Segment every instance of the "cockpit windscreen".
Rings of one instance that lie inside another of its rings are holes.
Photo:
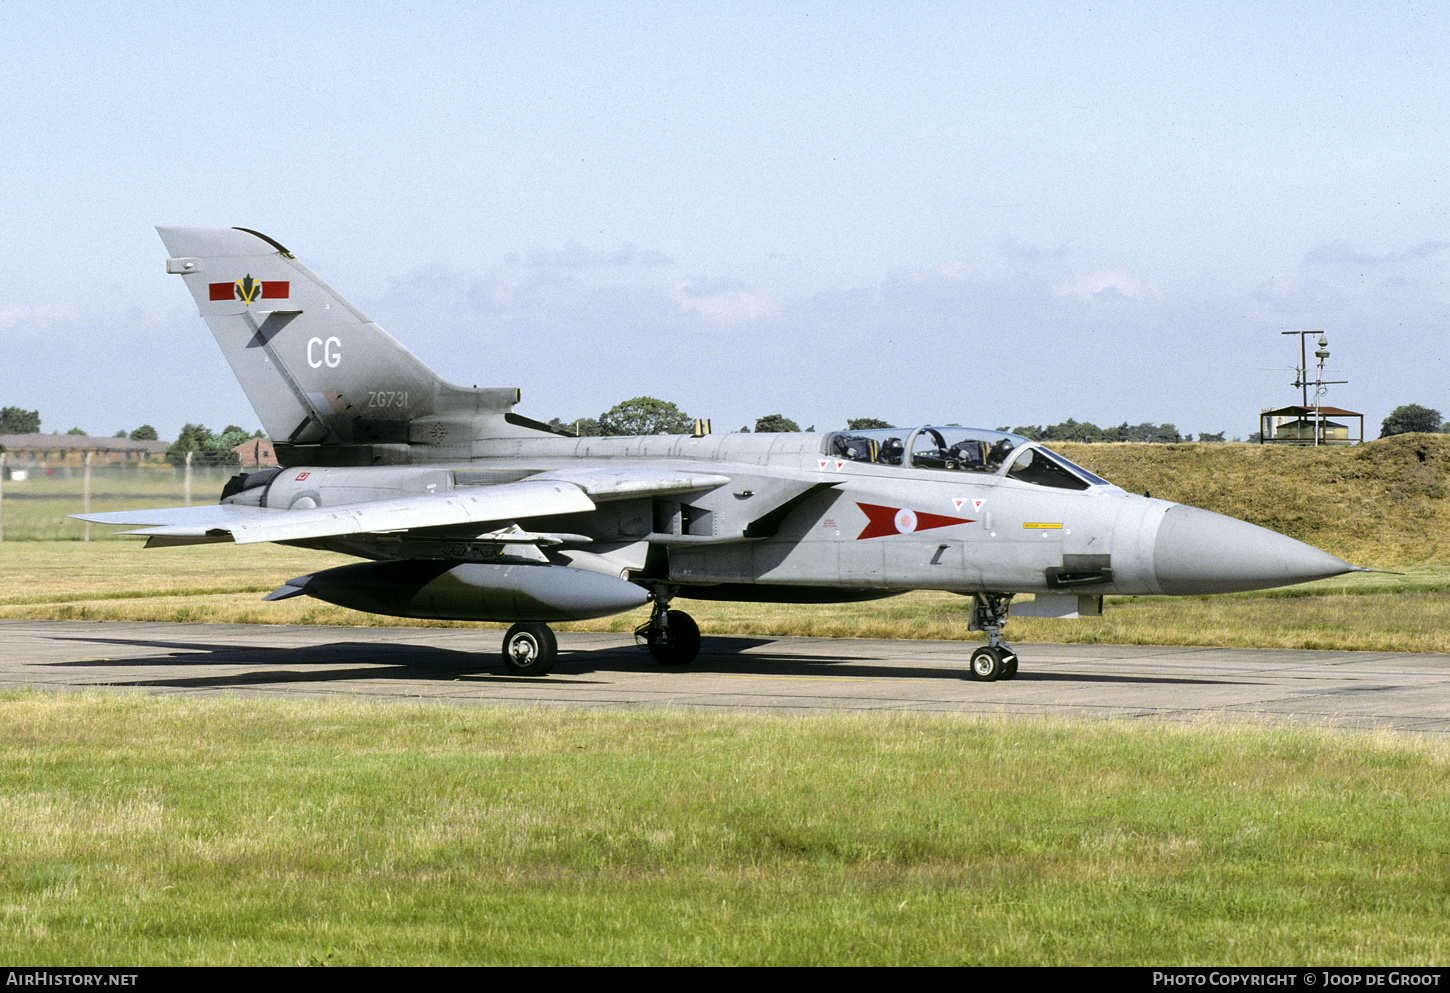
[[[826,453],[831,456],[857,462],[921,469],[934,469],[999,475],[1043,486],[1081,490],[1093,485],[1108,485],[1106,481],[1040,445],[1015,434],[954,426],[926,426],[913,429],[875,429],[833,433],[826,438]]]

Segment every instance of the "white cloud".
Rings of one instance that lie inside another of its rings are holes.
[[[673,260],[664,253],[653,249],[642,249],[631,243],[627,243],[612,253],[587,248],[571,238],[561,249],[531,248],[521,258],[515,254],[510,254],[505,261],[509,263],[518,263],[531,268],[624,267],[628,266],[647,267],[674,265]]]
[[[779,314],[779,305],[769,293],[759,289],[751,289],[731,280],[693,280],[677,284],[670,296],[683,311],[693,313],[720,323],[753,323]]]
[[[1450,243],[1439,241],[1428,241],[1417,244],[1401,251],[1376,255],[1356,249],[1349,241],[1342,239],[1318,246],[1304,255],[1303,262],[1313,266],[1349,266],[1354,267],[1396,265],[1428,258],[1438,254],[1450,247]]]
[[[899,267],[891,270],[888,275],[889,282],[900,286],[925,288],[953,286],[977,281],[979,277],[977,270],[966,262],[953,260],[930,266]]]
[[[41,305],[14,305],[0,309],[0,333],[13,334],[23,334],[29,332],[40,332],[57,325],[75,321],[79,315],[79,308],[73,305],[61,304],[45,304]]]
[[[1156,286],[1143,282],[1123,268],[1098,270],[1088,273],[1079,273],[1054,286],[1054,295],[1060,297],[1075,297],[1084,301],[1108,299],[1115,297],[1131,299],[1159,299],[1163,295]]]

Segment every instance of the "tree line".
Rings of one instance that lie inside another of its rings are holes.
[[[691,433],[694,429],[694,419],[673,403],[650,397],[637,397],[619,403],[595,418],[580,418],[570,421],[553,418],[548,424],[553,430],[581,437],[592,436],[626,436]],[[770,414],[756,420],[754,433],[773,433],[796,432],[802,430],[795,421],[780,414]],[[750,426],[742,426],[741,433],[750,433]],[[806,431],[815,431],[812,424]]]
[[[1191,433],[1183,436],[1171,422],[1155,425],[1149,422],[1131,426],[1126,422],[1116,427],[1101,428],[1089,422],[1078,422],[1071,418],[1059,424],[1046,426],[1032,425],[997,429],[1020,435],[1034,441],[1063,441],[1093,443],[1117,443],[1128,442],[1160,444],[1190,442],[1195,440]],[[1224,431],[1214,434],[1205,432],[1198,435],[1199,442],[1224,442]]]
[[[192,464],[200,466],[236,466],[241,462],[234,448],[248,440],[266,438],[263,431],[250,432],[236,425],[229,425],[220,432],[215,432],[200,424],[187,423],[167,451],[166,460],[174,465],[185,465],[187,452],[192,452]],[[13,407],[0,408],[0,435],[40,434],[41,420],[39,411]],[[156,428],[148,423],[129,431],[119,430],[112,437],[138,441],[158,441],[159,437]],[[89,437],[89,432],[74,426],[64,434]]]
[[[650,397],[639,397],[619,403],[596,418],[580,418],[569,422],[555,417],[548,425],[555,430],[578,436],[615,436],[690,433],[694,427],[694,419],[670,402]],[[1134,442],[1168,443],[1194,440],[1192,435],[1183,436],[1172,424],[1154,425],[1147,422],[1132,427],[1125,422],[1117,428],[1100,428],[1090,423],[1070,419],[1060,424],[999,427],[999,431],[1014,433],[1035,441]],[[796,421],[777,412],[758,418],[753,426],[753,433],[797,432],[802,430]],[[865,417],[848,419],[846,430],[891,429],[898,426],[878,418]],[[1199,434],[1199,441],[1225,441],[1223,432]],[[751,426],[746,425],[737,430],[741,433],[751,433]],[[804,429],[810,433],[816,429],[813,425]]]
[[[581,418],[567,422],[555,417],[548,424],[554,431],[579,436],[626,436],[691,433],[695,421],[674,403],[651,397],[638,397],[620,402],[595,418]],[[1193,434],[1182,435],[1172,423],[1154,425],[1150,422],[1106,428],[1070,418],[1060,424],[1001,426],[995,430],[1013,433],[1035,441],[1168,443],[1193,442]],[[187,452],[192,452],[193,465],[237,465],[239,460],[234,448],[246,440],[266,438],[261,430],[251,432],[232,424],[216,433],[203,425],[188,423],[168,450],[166,459],[173,464],[184,464]],[[1381,438],[1411,432],[1450,433],[1450,426],[1438,410],[1410,403],[1396,408],[1382,423]],[[0,435],[40,434],[40,411],[11,406],[0,408]],[[799,432],[798,422],[777,412],[756,419],[753,433]],[[849,418],[846,430],[890,429],[896,426],[880,418]],[[156,428],[144,424],[129,432],[122,430],[113,435],[134,440],[158,440]],[[1198,434],[1198,442],[1224,442],[1224,432]],[[82,429],[74,426],[67,434],[86,435]],[[751,433],[750,425],[740,427],[740,433]],[[1248,440],[1259,441],[1257,433]],[[804,430],[815,431],[814,424]]]
[[[19,407],[12,406],[0,408],[0,435],[40,434],[41,418],[38,410],[27,411]],[[158,440],[157,430],[147,423],[129,432],[122,430],[117,432],[113,437],[134,440]],[[71,427],[65,435],[89,436],[88,432],[79,427]]]
[[[247,441],[265,439],[265,434],[261,429],[251,433],[236,425],[228,425],[220,432],[214,432],[200,424],[189,423],[184,426],[177,439],[166,452],[166,460],[174,465],[185,465],[188,452],[192,453],[192,466],[236,466],[241,463],[236,447]]]
[[[1450,433],[1450,424],[1444,421],[1440,411],[1415,404],[1399,406],[1382,422],[1381,438],[1406,433]]]
[[[1133,426],[1127,422],[1108,428],[1070,418],[1058,424],[999,426],[995,430],[1016,434],[1039,442],[1124,443],[1224,443],[1226,432],[1181,433],[1173,423],[1154,424],[1148,421]],[[551,420],[549,426],[558,431],[579,436],[612,436],[690,433],[695,421],[673,403],[650,397],[639,397],[619,403],[596,418],[581,418],[573,421]],[[1407,432],[1450,433],[1450,424],[1443,421],[1439,411],[1412,404],[1396,408],[1383,422],[1380,438]],[[779,413],[757,418],[753,433],[796,432],[801,430],[796,421]],[[885,420],[869,417],[848,419],[846,430],[892,429],[896,426]],[[738,429],[740,433],[750,433],[752,429],[748,424]],[[1252,443],[1260,440],[1258,433],[1248,436]]]

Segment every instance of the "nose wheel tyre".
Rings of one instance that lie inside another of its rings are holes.
[[[1017,655],[1004,647],[984,646],[973,651],[971,658],[971,666],[973,677],[979,681],[991,681],[1013,678],[1017,672]]]
[[[505,666],[511,674],[519,676],[543,676],[549,672],[557,657],[557,642],[554,634],[547,625],[535,622],[524,622],[513,625],[504,637],[502,651]]]

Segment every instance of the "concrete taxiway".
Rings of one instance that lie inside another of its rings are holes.
[[[700,657],[689,668],[662,669],[626,635],[560,633],[560,661],[547,678],[519,678],[506,674],[498,651],[502,632],[457,629],[363,628],[0,620],[0,687],[63,690],[106,688],[164,694],[208,694],[382,700],[462,705],[730,708],[779,713],[906,711],[1033,717],[1256,721],[1428,733],[1450,733],[1450,655],[1092,645],[1017,644],[1022,669],[1014,681],[974,682],[967,665],[972,643],[753,637],[707,637]]]

